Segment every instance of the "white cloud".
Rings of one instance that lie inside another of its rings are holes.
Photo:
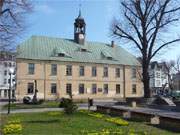
[[[37,11],[41,12],[45,14],[53,14],[55,11],[53,8],[46,4],[38,4],[35,9]]]

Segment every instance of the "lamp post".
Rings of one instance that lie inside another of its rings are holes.
[[[12,85],[11,87],[12,83],[12,75],[14,72],[14,68],[9,68],[9,72],[10,78],[9,84],[8,97],[9,98],[8,101],[8,114],[10,114],[10,109],[11,97],[11,93]]]
[[[35,92],[33,98],[33,102],[36,103],[37,103],[37,91],[38,93],[37,86],[37,80],[34,81],[35,87]]]

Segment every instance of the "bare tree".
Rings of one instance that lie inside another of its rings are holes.
[[[32,5],[29,0],[0,0],[0,51],[6,50],[11,48],[13,46],[11,46],[18,35],[23,31],[25,27],[24,22],[25,14],[31,11],[32,7]]]
[[[175,72],[180,73],[180,54],[177,58],[176,62],[175,60],[174,68]]]
[[[121,20],[114,20],[112,24],[112,28],[113,36],[118,38],[121,39],[125,39],[125,41],[129,41],[133,43],[132,45],[133,45],[138,49],[142,56],[142,79],[144,86],[144,96],[145,98],[149,98],[151,96],[150,92],[149,83],[149,76],[148,69],[151,59],[163,48],[173,43],[180,41],[180,38],[170,39],[164,40],[164,36],[163,34],[165,30],[167,31],[170,25],[178,21],[179,17],[180,6],[179,5],[178,0],[121,0],[121,7],[122,5],[121,11],[122,15],[120,16]]]
[[[166,67],[167,71],[166,69],[166,73],[168,76],[168,81],[169,87],[172,91],[174,89],[173,82],[173,75],[177,73],[180,73],[180,56],[177,56],[179,57],[175,60],[172,60],[165,62]]]
[[[165,72],[168,77],[168,81],[169,89],[172,90],[173,90],[173,82],[172,77],[173,73],[173,69],[175,65],[175,62],[172,60],[168,62],[165,62],[166,68],[166,72]]]

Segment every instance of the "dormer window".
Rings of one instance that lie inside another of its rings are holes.
[[[111,53],[107,51],[102,51],[102,53],[103,57],[109,60],[113,60],[114,59]]]
[[[80,48],[79,46],[79,51],[84,52],[88,52],[88,47],[86,46],[81,46]]]
[[[84,48],[81,48],[82,53],[83,52],[84,52],[88,51]]]
[[[66,52],[66,51],[61,48],[57,47],[53,50],[53,55],[51,56],[55,57],[53,56],[58,57],[69,57],[71,56],[67,53]]]
[[[107,57],[108,60],[112,60],[114,58],[110,57]]]
[[[65,57],[65,54],[63,53],[58,53],[58,57]]]

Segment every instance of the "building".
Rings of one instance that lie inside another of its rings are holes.
[[[156,91],[157,90],[162,90],[163,88],[167,89],[169,87],[168,82],[168,77],[166,65],[163,61],[163,63],[158,63],[156,60],[155,62],[151,62],[150,65],[149,69],[150,81],[150,87],[151,89]]]
[[[17,89],[16,93],[18,99],[22,99],[26,95],[34,93],[34,82],[36,79],[39,97],[43,96],[42,97],[46,100],[51,99],[55,99],[63,97],[68,97],[70,92],[72,94],[74,99],[78,99],[97,98],[113,98],[136,97],[142,97],[143,95],[142,84],[137,73],[141,71],[141,67],[139,63],[134,56],[129,53],[122,48],[118,46],[113,42],[110,44],[101,43],[97,42],[92,42],[86,41],[86,25],[85,21],[80,13],[79,16],[75,19],[74,28],[74,39],[68,39],[56,38],[41,36],[33,36],[18,46],[17,51],[18,51],[18,55],[16,59],[17,65]]]
[[[180,72],[175,74],[174,74],[172,79],[173,81],[173,86],[174,90],[180,90]]]
[[[10,68],[14,70],[15,71],[16,65],[15,59],[15,55],[14,53],[6,52],[0,52],[0,99],[8,99],[8,91],[10,87],[10,81],[11,83],[12,88],[11,97],[15,97],[15,81],[16,77],[15,72],[12,74],[11,78],[11,82],[10,79],[10,73],[9,75]]]

